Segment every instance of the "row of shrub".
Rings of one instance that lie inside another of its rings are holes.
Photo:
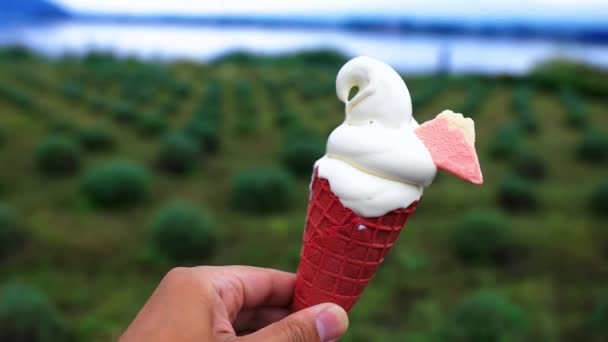
[[[416,92],[412,92],[411,95],[412,104],[415,112],[429,103],[435,98],[451,86],[451,82],[447,79],[443,77],[437,77],[432,81],[428,82],[424,88],[420,87],[416,89]]]
[[[469,86],[467,92],[464,102],[457,106],[455,109],[456,112],[464,114],[467,117],[476,117],[481,110],[482,103],[487,97],[488,92],[488,88],[486,83],[479,81],[472,81]]]
[[[483,289],[465,296],[451,308],[438,325],[437,339],[444,341],[480,342],[493,341],[522,341],[530,338],[532,319],[526,309],[500,293],[489,289]],[[5,287],[0,294],[0,340],[5,341],[20,341],[43,342],[48,341],[67,342],[77,340],[75,333],[56,308],[42,292],[30,286],[18,283],[14,283]],[[162,242],[174,239],[173,232],[186,232],[180,229],[186,224],[201,225],[201,217],[182,206],[168,208],[161,212],[152,228],[154,232],[165,232],[157,235],[167,238]],[[599,340],[608,333],[608,296],[600,295],[593,309],[583,320],[581,329],[585,331],[585,335]],[[200,253],[204,254],[213,249],[213,245],[189,245],[183,250],[190,251],[193,246]],[[179,228],[168,233],[161,228],[170,226]],[[181,239],[172,243],[178,246],[190,239]],[[185,233],[190,237],[199,238],[191,233]],[[186,260],[190,260],[191,255],[187,254]],[[180,255],[187,252],[177,251]],[[194,260],[199,260],[198,254]]]
[[[524,148],[524,142],[522,130],[517,124],[508,124],[499,128],[497,132],[492,137],[489,143],[489,153],[492,158],[502,160],[511,159],[518,155]]]
[[[335,82],[334,78],[326,73],[316,74],[315,76],[311,75],[310,71],[306,71],[302,70],[294,75],[288,74],[289,83],[297,86],[296,90],[299,94],[304,102],[309,102],[317,100],[325,99],[329,96],[333,96],[335,93]]]
[[[262,77],[262,81],[267,94],[268,94],[272,104],[274,113],[283,113],[289,111],[288,98],[286,90],[284,83],[277,79],[266,76],[267,77]],[[277,120],[274,122],[278,124]]]
[[[325,151],[325,140],[317,134],[304,127],[299,124],[292,124],[284,130],[283,135],[282,148],[280,158],[283,166],[293,175],[297,177],[306,179],[310,177],[313,171],[313,166],[316,161],[324,155]]]
[[[451,246],[458,259],[465,263],[472,264],[483,264],[493,266],[507,266],[519,256],[525,255],[525,241],[517,235],[507,217],[497,212],[474,210],[465,215],[456,226],[453,233]],[[608,182],[596,185],[587,199],[590,212],[599,218],[608,217]],[[521,200],[530,196],[534,201],[534,195],[526,194],[532,187],[524,187],[524,184],[513,183],[520,187],[516,204],[522,207],[515,207],[519,210],[530,210],[531,205]]]
[[[512,106],[515,113],[517,122],[524,131],[529,134],[534,134],[538,132],[539,128],[538,119],[535,112],[531,108],[532,89],[525,86],[518,86],[513,93],[513,101]]]
[[[130,207],[136,205],[148,195],[150,184],[150,176],[145,168],[129,162],[117,162],[96,167],[86,172],[82,178],[82,188],[90,202],[99,207],[112,209]],[[263,212],[279,212],[288,207],[290,190],[293,185],[292,177],[283,170],[261,170],[243,174],[235,177],[233,204],[239,209]],[[76,174],[82,168],[82,147],[92,150],[102,150],[112,148],[115,141],[102,130],[92,129],[81,134],[81,144],[67,136],[54,135],[46,139],[37,149],[36,160],[39,170],[48,176],[68,176]],[[176,132],[169,135],[161,142],[157,156],[157,165],[164,171],[175,174],[184,174],[191,170],[204,158],[197,142],[188,133]],[[312,170],[312,165],[322,152],[320,145],[314,145],[310,139],[287,144],[283,156],[283,160],[288,169],[295,175],[309,177]]]
[[[532,318],[525,308],[513,302],[498,292],[487,289],[468,294],[450,310],[447,315],[440,323],[435,340],[442,341],[467,342],[507,341],[520,341],[535,340],[530,334],[532,329]],[[580,321],[580,329],[585,335],[598,341],[603,341],[608,331],[608,295],[601,295],[594,308]]]
[[[259,118],[256,101],[251,81],[243,79],[240,79],[235,82],[235,98],[237,114],[236,116],[237,120],[236,127],[237,133],[244,135],[251,134],[257,130],[259,123]]]
[[[583,102],[573,89],[568,87],[560,88],[560,97],[561,101],[565,107],[566,115],[566,123],[570,126],[577,129],[581,129],[586,127],[588,123],[588,115],[587,110]]]
[[[214,154],[220,149],[220,135],[223,99],[223,88],[222,83],[218,80],[213,80],[208,82],[206,92],[195,111],[183,130],[186,134],[194,140],[203,154]]]
[[[34,105],[31,95],[24,91],[8,85],[0,84],[0,96],[12,103],[17,107],[25,111],[31,110]]]
[[[518,125],[512,124],[508,124],[501,127],[489,143],[489,154],[494,159],[508,159],[512,160],[523,157],[523,164],[529,164],[530,158],[524,140],[522,130]],[[587,128],[584,132],[580,142],[574,152],[577,158],[583,161],[593,164],[601,164],[608,161],[608,134],[597,128]],[[544,172],[540,171],[540,166],[540,162],[535,162],[540,172],[538,176],[540,178]]]
[[[498,292],[486,289],[465,296],[450,310],[440,323],[435,340],[442,341],[470,342],[505,341],[520,341],[537,340],[538,337],[531,336],[533,322],[530,313],[522,306],[517,304]],[[598,297],[594,306],[578,323],[580,334],[595,341],[604,341],[608,333],[608,292],[604,291]]]

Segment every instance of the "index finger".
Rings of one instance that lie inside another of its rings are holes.
[[[264,306],[270,306],[285,307],[289,305],[292,299],[294,290],[296,277],[295,274],[272,269],[244,266],[229,266],[225,267],[210,267],[216,275],[212,280],[217,292],[225,304],[231,318],[234,319],[241,309],[249,309]]]

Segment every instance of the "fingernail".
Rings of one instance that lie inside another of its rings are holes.
[[[331,305],[321,311],[316,316],[316,326],[322,342],[327,342],[334,341],[343,336],[347,329],[348,325],[348,319],[344,310],[339,305]]]

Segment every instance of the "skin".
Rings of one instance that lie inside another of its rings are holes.
[[[348,317],[341,307],[331,303],[322,304],[291,314],[289,308],[295,284],[295,274],[269,269],[241,266],[212,267],[203,266],[191,268],[175,268],[167,274],[128,328],[120,338],[120,342],[143,341],[194,341],[247,342],[264,341],[291,342],[334,341],[343,336],[348,327]]]

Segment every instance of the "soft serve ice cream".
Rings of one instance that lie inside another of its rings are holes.
[[[425,186],[430,185],[438,169],[449,172],[472,183],[481,184],[483,180],[474,146],[474,122],[460,114],[445,111],[432,120],[419,125],[413,118],[409,91],[400,76],[386,64],[368,57],[358,57],[346,63],[338,73],[336,84],[337,95],[345,104],[346,120],[332,132],[328,139],[326,155],[316,162],[311,185],[301,259],[298,269],[292,309],[296,311],[309,306],[326,302],[338,303],[347,311],[351,310],[389,251],[394,245],[405,224],[418,205]],[[349,100],[349,92],[354,87],[360,88],[355,96]]]
[[[337,95],[345,104],[346,119],[343,124],[337,127],[329,136],[326,155],[315,164],[319,177],[328,180],[332,190],[345,207],[364,217],[374,217],[381,216],[395,209],[408,207],[412,202],[420,199],[424,186],[430,185],[437,171],[429,152],[414,131],[419,125],[413,118],[409,92],[402,78],[389,65],[368,57],[358,57],[345,64],[338,74],[336,84]],[[358,93],[351,99],[347,98],[352,87],[359,87]]]

